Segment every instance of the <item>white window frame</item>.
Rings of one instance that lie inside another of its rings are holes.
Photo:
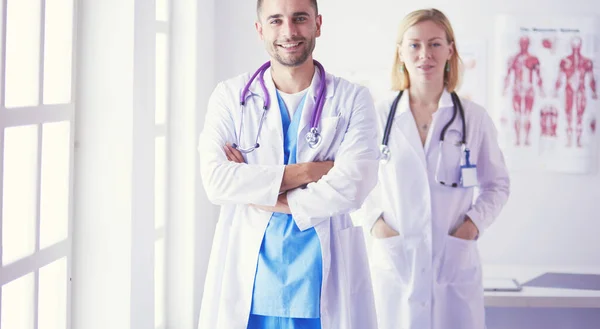
[[[2,27],[1,41],[2,47],[0,62],[0,128],[2,132],[0,136],[0,209],[3,205],[4,133],[6,128],[33,125],[37,125],[38,135],[36,182],[36,219],[35,232],[36,236],[35,249],[33,254],[6,265],[2,265],[2,227],[0,223],[0,296],[3,286],[28,274],[34,273],[34,328],[38,329],[39,307],[39,276],[40,269],[49,264],[62,258],[66,258],[67,262],[66,292],[66,320],[67,328],[71,328],[71,270],[72,256],[73,188],[74,155],[75,147],[74,141],[75,131],[74,121],[75,117],[76,56],[77,44],[77,0],[73,0],[72,20],[71,79],[71,98],[70,103],[43,105],[44,79],[45,25],[46,9],[46,0],[41,0],[40,21],[40,47],[39,58],[38,105],[14,108],[5,107],[6,72],[7,10],[7,0],[1,0],[2,15],[0,19]],[[68,196],[68,232],[67,238],[40,250],[40,215],[42,152],[43,124],[55,122],[70,122],[69,153]],[[0,297],[0,310],[2,301]],[[0,220],[2,215],[0,211]]]

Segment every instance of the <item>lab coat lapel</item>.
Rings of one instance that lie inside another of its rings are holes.
[[[394,122],[398,125],[404,136],[419,159],[424,168],[427,169],[424,149],[420,139],[419,133],[417,129],[416,122],[410,110],[409,93],[405,92],[399,103]]]
[[[440,125],[443,127],[446,123],[445,116],[446,118],[445,111],[453,108],[453,101],[450,93],[445,89],[442,94],[438,103],[438,109],[434,116],[426,143],[424,147],[425,154],[429,154],[430,148],[432,142],[439,142],[440,138],[439,131],[440,133],[442,129]],[[452,128],[458,122],[462,122],[458,114],[456,119],[451,126]],[[435,131],[436,135],[432,135]]]
[[[304,136],[309,132],[312,116],[316,108],[317,97],[321,81],[319,68],[315,67],[315,70],[311,84],[308,91],[302,112],[302,117],[298,129],[298,138],[297,161],[302,162],[310,161],[313,159],[306,159],[303,157],[304,151],[309,147]],[[333,84],[330,78],[326,77],[325,101],[333,95]],[[325,114],[325,108],[322,112],[321,119]],[[321,122],[317,122],[318,126]]]
[[[284,164],[283,139],[283,135],[282,120],[276,92],[276,88],[272,79],[271,70],[269,67],[264,74],[264,80],[270,99],[270,105],[266,115],[262,133],[261,134],[262,137],[259,142],[261,146],[262,152],[259,152],[262,156],[261,160],[268,160],[263,163],[266,164]],[[264,94],[257,77],[251,88],[251,91],[260,95]]]
[[[310,123],[315,107],[317,99],[318,91],[320,80],[319,71],[317,67],[315,67],[315,71],[308,92],[304,106],[302,111],[302,115],[300,123],[298,129],[299,136],[298,141],[305,141],[304,137],[308,131],[310,127]]]

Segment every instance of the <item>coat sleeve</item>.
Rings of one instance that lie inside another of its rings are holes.
[[[377,184],[367,197],[361,208],[361,224],[367,232],[370,232],[373,226],[378,219],[383,216],[384,211],[381,203],[383,199],[381,182],[378,180]],[[383,138],[387,117],[390,111],[389,109],[391,105],[387,99],[378,102],[376,106],[376,118],[377,138],[378,148],[381,143]]]
[[[503,154],[498,144],[497,137],[497,132],[492,120],[488,114],[484,111],[480,125],[480,129],[482,138],[477,163],[477,173],[480,193],[471,208],[466,214],[472,220],[479,230],[479,237],[490,226],[506,203],[509,195],[510,181]]]
[[[363,205],[362,210],[363,210],[362,215],[364,216],[362,221],[362,225],[367,232],[370,232],[373,227],[375,223],[383,214],[383,210],[380,204],[381,197],[381,186],[379,182],[372,191],[367,197]]]
[[[295,221],[300,230],[306,230],[333,216],[348,213],[360,208],[365,199],[377,182],[379,155],[376,137],[375,120],[375,112],[371,96],[366,88],[360,87],[355,96],[348,127],[336,155],[336,159],[333,168],[317,182],[308,184],[306,188],[299,188],[288,192],[287,197],[290,210]]]
[[[253,204],[271,206],[276,204],[284,172],[284,165],[258,165],[240,164],[228,161],[224,149],[225,144],[235,142],[235,125],[231,111],[231,100],[235,99],[234,95],[227,93],[227,89],[224,84],[220,83],[213,92],[209,100],[207,113],[205,119],[205,124],[200,134],[198,146],[201,178],[208,198],[212,203],[221,205],[230,204]]]

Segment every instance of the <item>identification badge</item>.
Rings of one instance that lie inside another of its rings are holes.
[[[461,174],[461,183],[462,187],[472,187],[478,185],[477,174],[477,169],[476,164],[470,163],[470,150],[465,148],[465,164],[460,166]]]

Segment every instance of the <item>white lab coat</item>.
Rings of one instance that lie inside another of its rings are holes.
[[[336,160],[332,170],[316,183],[288,192],[288,201],[294,220],[301,231],[314,227],[321,243],[323,271],[320,307],[322,329],[366,329],[377,328],[372,288],[362,227],[354,227],[348,213],[359,208],[376,183],[379,157],[375,128],[376,115],[371,97],[367,89],[330,75],[326,77],[326,99],[320,122],[320,132],[323,138],[317,149],[311,149],[305,141],[316,98],[319,76],[316,70],[303,110],[298,139],[297,162]],[[281,118],[274,84],[268,69],[264,77],[271,101],[259,140],[260,148],[246,155],[247,164],[238,164],[227,161],[223,148],[226,142],[234,143],[241,116],[239,94],[251,75],[245,74],[219,84],[210,98],[205,125],[199,139],[201,175],[209,201],[222,206],[214,238],[205,285],[199,324],[199,329],[246,329],[251,306],[252,293],[258,255],[265,230],[272,213],[256,209],[247,204],[274,206],[276,202],[284,170],[283,136]],[[247,147],[254,144],[262,109],[262,98],[249,96],[245,111],[241,147]],[[263,95],[259,84],[256,80],[250,89],[252,95]]]
[[[479,193],[474,201],[474,188],[454,188],[443,186],[435,181],[434,177],[439,151],[440,134],[443,127],[451,118],[453,110],[451,96],[446,90],[442,95],[424,147],[421,142],[414,118],[409,108],[409,96],[406,90],[399,103],[388,143],[391,153],[390,162],[380,165],[378,184],[365,203],[365,230],[369,230],[380,215],[400,236],[381,239],[371,237],[370,259],[378,317],[379,329],[485,329],[481,265],[476,241],[463,240],[448,235],[462,223],[467,214],[479,229],[481,235],[499,213],[509,196],[509,178],[502,153],[497,144],[496,131],[490,117],[482,107],[468,100],[461,99],[465,113],[467,132],[467,145],[471,151],[471,163],[477,163]],[[459,178],[459,160],[465,153],[451,143],[460,141],[461,120],[459,113],[449,130],[443,147],[445,151],[440,176],[442,180],[457,182]],[[394,94],[377,106],[379,135],[381,139]]]

